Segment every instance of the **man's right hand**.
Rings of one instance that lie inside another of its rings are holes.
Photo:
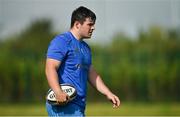
[[[56,99],[59,104],[64,104],[68,103],[68,102],[70,98],[65,92],[59,92],[61,93],[56,93]]]

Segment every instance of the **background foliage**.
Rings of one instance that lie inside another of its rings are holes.
[[[180,101],[180,72],[180,30],[176,29],[166,29],[156,26],[152,26],[146,31],[139,31],[139,36],[135,39],[129,37],[121,32],[112,38],[112,42],[107,45],[103,46],[99,44],[90,44],[93,56],[93,64],[111,90],[117,94],[122,100],[131,101],[170,101],[168,102]],[[45,61],[47,48],[51,39],[57,34],[52,32],[51,21],[47,20],[39,20],[34,22],[25,30],[20,34],[14,35],[3,41],[0,41],[0,94],[0,102],[41,102],[45,100],[45,95],[48,87],[44,72]],[[88,100],[93,101],[103,99],[97,98],[102,96],[93,89],[89,87]]]

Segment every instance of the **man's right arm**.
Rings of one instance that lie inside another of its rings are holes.
[[[45,71],[47,80],[50,87],[54,92],[56,94],[56,98],[58,102],[64,102],[68,101],[68,97],[69,98],[67,94],[62,91],[60,86],[59,83],[57,71],[61,63],[60,61],[53,59],[47,58],[46,60],[46,64]]]

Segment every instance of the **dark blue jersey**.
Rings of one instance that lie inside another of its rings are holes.
[[[85,108],[86,102],[85,104],[86,99],[87,83],[89,70],[91,63],[91,51],[89,47],[84,41],[80,41],[75,38],[72,34],[71,32],[66,32],[64,33],[59,35],[54,38],[51,42],[49,46],[47,54],[47,58],[55,59],[56,60],[61,61],[61,64],[58,70],[59,83],[67,83],[73,85],[77,90],[77,97],[70,103],[75,103]]]

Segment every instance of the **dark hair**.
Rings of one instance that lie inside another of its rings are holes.
[[[83,23],[86,19],[86,18],[90,18],[94,23],[96,19],[96,16],[94,12],[93,12],[89,9],[85,7],[81,6],[80,7],[74,10],[71,17],[71,28],[72,28],[75,22],[75,21],[79,21],[82,25]]]

